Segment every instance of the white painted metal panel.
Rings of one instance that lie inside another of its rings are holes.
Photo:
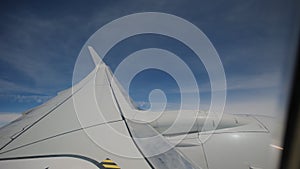
[[[204,151],[201,144],[197,146],[185,146],[177,147],[178,150],[183,153],[184,156],[188,159],[194,164],[200,168],[203,169],[208,169],[207,166],[206,159]],[[191,140],[190,141],[191,143]]]
[[[271,141],[269,133],[252,132],[238,133],[221,133],[212,135],[204,144],[204,147],[207,158],[208,164],[209,169],[231,168],[242,169],[249,169],[250,167],[259,168],[270,168],[267,161],[271,160],[272,154],[274,152],[270,146]]]
[[[88,128],[85,133],[84,130],[75,131],[44,140],[41,140],[35,143],[24,146],[4,153],[0,153],[0,158],[7,158],[27,156],[45,155],[68,154],[72,154],[84,156],[100,161],[109,158],[118,164],[122,168],[150,168],[148,164],[138,150],[130,136],[126,128],[124,121],[118,121],[120,122],[111,123],[109,127],[105,124]],[[117,133],[113,132],[116,130],[123,135],[122,136]],[[96,137],[88,137],[90,133],[92,135]],[[117,151],[119,153],[114,153],[113,151]],[[96,144],[98,140],[100,144]],[[123,156],[125,155],[131,155],[129,156]]]
[[[28,130],[21,135],[16,138],[8,145],[0,151],[0,152],[4,152],[15,148],[18,147],[33,143],[34,142],[61,134],[77,129],[81,129],[81,126],[74,111],[73,103],[72,99],[68,99],[67,101],[57,108],[47,116],[45,117],[40,121],[34,125]]]
[[[72,97],[74,105],[75,111],[74,113],[77,115],[83,127],[87,127],[93,125],[112,121],[121,120],[121,115],[118,110],[110,85],[95,85],[95,78],[86,83],[84,87],[81,89]]]
[[[136,113],[137,113],[136,108],[128,94],[125,91],[119,83],[118,81],[113,75],[110,69],[108,67],[106,70],[108,78],[110,82],[112,89],[117,101],[118,101],[119,105],[124,116],[129,119],[133,119]]]
[[[107,78],[106,71],[107,67],[103,64],[105,63],[103,63],[98,67],[95,79],[95,84],[98,85],[109,85],[109,82]]]
[[[49,157],[45,158],[39,158],[19,159],[0,161],[0,163],[1,169],[25,169],[23,168],[30,169],[65,169],[69,168],[76,169],[100,169],[96,165],[88,161],[82,159],[69,157]]]
[[[94,71],[85,80],[84,78],[85,83],[80,82],[77,87],[77,91],[73,91],[73,96],[71,89],[66,90],[53,99],[23,116],[23,119],[16,122],[6,128],[1,129],[3,133],[1,141],[3,145],[8,144],[0,152],[4,152],[39,140],[51,137],[67,132],[90,126],[113,121],[121,120],[121,116],[117,108],[115,99],[114,99],[112,91],[109,85],[96,85],[92,74]],[[29,131],[24,132],[26,127],[31,127]],[[11,136],[16,136],[13,141]],[[71,96],[72,94],[72,98],[68,98]],[[31,126],[34,122],[35,124]],[[47,114],[47,116],[43,115]]]
[[[51,111],[61,104],[63,102],[69,97],[72,95],[69,93],[64,93],[53,98],[47,102],[41,105],[26,112],[24,112],[22,116],[14,121],[8,125],[1,128],[0,131],[0,149],[1,149],[14,139],[16,137],[25,131],[29,127],[39,120],[40,119],[45,116]]]

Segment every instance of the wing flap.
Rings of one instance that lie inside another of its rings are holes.
[[[146,158],[150,161],[154,168],[161,169],[172,169],[176,168],[181,169],[194,169],[199,168],[193,164],[189,161],[188,161],[186,157],[179,152],[176,147],[169,143],[165,138],[149,125],[144,123],[145,124],[135,122],[128,120],[126,120],[130,130],[137,145]]]

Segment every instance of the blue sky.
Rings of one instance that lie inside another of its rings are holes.
[[[148,12],[148,11],[169,13],[184,18],[197,26],[206,34],[217,50],[225,70],[228,86],[227,104],[225,111],[235,113],[272,114],[279,110],[278,105],[284,106],[287,95],[287,88],[293,61],[294,43],[297,36],[296,32],[298,17],[297,9],[298,5],[293,4],[294,1],[275,0],[250,0],[241,2],[240,0],[198,1],[168,0],[154,0],[150,1],[138,0],[123,1],[119,0],[110,1],[93,0],[89,1],[26,1],[1,1],[0,10],[0,109],[3,118],[0,123],[10,117],[44,102],[55,95],[59,91],[70,87],[72,83],[72,74],[77,57],[82,47],[86,41],[94,32],[107,23],[122,16],[138,12]],[[197,78],[201,93],[202,105],[205,109],[209,103],[210,96],[208,78],[207,73],[201,62],[190,49],[172,38],[155,35],[141,35],[126,39],[112,49],[105,58],[106,63],[114,70],[121,61],[128,55],[133,52],[144,48],[155,47],[169,50],[181,57],[189,66]],[[143,108],[148,108],[148,95],[151,90],[159,88],[166,92],[168,100],[168,108],[173,109],[177,108],[180,101],[177,84],[168,74],[155,70],[149,70],[141,73],[133,80],[130,89],[130,94],[135,102]]]

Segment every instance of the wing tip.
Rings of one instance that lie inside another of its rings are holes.
[[[98,54],[94,49],[92,46],[87,46],[90,54],[92,57],[92,59],[96,67],[99,63],[100,64],[103,62],[101,58]]]

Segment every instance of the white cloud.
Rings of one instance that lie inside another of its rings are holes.
[[[0,93],[5,93],[12,92],[16,93],[17,92],[36,93],[36,94],[43,93],[40,90],[27,87],[26,87],[21,84],[16,83],[9,81],[1,79],[0,80],[0,84],[1,88],[0,89]]]
[[[30,103],[34,102],[38,103],[42,103],[50,99],[53,96],[45,95],[44,95],[42,91],[39,89],[31,88],[23,86],[19,84],[1,79],[0,80],[0,87],[1,85],[0,92],[0,99],[8,100],[19,103]],[[27,95],[21,94],[15,94],[18,93],[31,93],[30,95],[26,94]]]
[[[256,89],[263,88],[278,87],[280,84],[280,74],[275,72],[273,73],[267,73],[256,75],[245,75],[233,76],[229,78],[228,79],[228,84],[227,88],[228,90],[245,89]]]
[[[231,114],[241,114],[258,115],[262,115],[274,117],[284,117],[285,113],[281,111],[285,109],[283,109],[278,106],[278,98],[277,98],[273,96],[267,96],[259,97],[258,95],[251,97],[246,97],[246,96],[242,99],[241,100],[229,98],[227,100],[224,109],[224,113]],[[194,104],[187,105],[189,104],[184,105],[184,109],[187,110],[201,110],[205,111],[209,110],[210,103],[206,101],[202,101],[199,106],[201,107],[197,108]],[[180,103],[168,103],[167,110],[172,110],[181,108],[180,107]],[[150,103],[146,102],[143,104],[148,106],[148,108],[150,107]],[[192,99],[194,98],[190,98],[188,99]]]
[[[270,88],[279,87],[280,85],[281,74],[276,72],[271,72],[273,73],[267,73],[255,75],[241,75],[243,74],[227,76],[226,79],[227,86],[227,90],[244,90],[255,89]],[[200,84],[199,88],[199,92],[208,92],[212,89],[210,89],[210,84],[209,82],[204,84]],[[184,90],[181,91],[183,93],[193,93],[198,92],[193,88],[185,85]],[[174,89],[170,89],[170,92],[178,93],[179,91]],[[216,89],[216,91],[221,91],[224,89]],[[220,82],[215,82],[218,83],[222,83]]]
[[[0,98],[6,98],[4,99],[19,103],[41,103],[45,102],[51,98],[51,96],[39,95],[29,95],[13,94],[0,94]]]
[[[240,100],[236,99],[231,99],[233,100],[228,99],[228,101],[226,104],[224,111],[225,113],[234,114],[244,114],[259,115],[263,115],[276,117],[281,116],[285,113],[283,112],[279,112],[279,110],[281,110],[278,106],[278,98],[275,97],[277,96],[262,96],[256,95],[256,96],[245,98]]]

